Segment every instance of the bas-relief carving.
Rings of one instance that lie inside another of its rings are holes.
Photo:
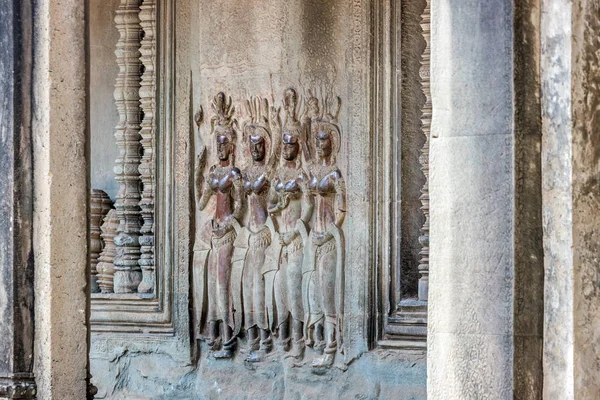
[[[309,91],[305,101],[290,87],[283,95],[284,123],[280,122],[280,110],[263,98],[253,97],[244,102],[245,115],[240,126],[234,117],[235,109],[230,98],[219,92],[212,102],[213,116],[202,141],[205,145],[196,160],[196,209],[198,216],[193,265],[195,315],[198,338],[206,338],[214,358],[233,358],[238,336],[247,338],[247,362],[261,362],[273,348],[274,336],[278,348],[297,359],[303,359],[306,345],[321,353],[311,364],[315,367],[330,367],[342,347],[344,282],[344,235],[342,229],[346,207],[345,181],[335,161],[342,141],[337,119],[341,103],[340,99],[329,96],[319,100]],[[203,130],[201,109],[195,117],[199,132]],[[215,163],[205,171],[207,160],[216,156]]]

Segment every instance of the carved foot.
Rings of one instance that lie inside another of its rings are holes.
[[[233,351],[229,349],[224,349],[220,351],[218,351],[213,353],[213,357],[216,359],[229,359],[233,357]]]
[[[306,348],[304,340],[300,340],[302,341],[297,341],[293,343],[292,351],[287,355],[283,358],[293,358],[297,360],[302,360],[304,357],[305,352],[305,348]]]
[[[268,338],[264,340],[261,340],[259,350],[260,348],[260,351],[267,353],[271,351],[273,347],[273,342],[271,338],[271,337]]]
[[[250,351],[248,356],[246,359],[247,362],[255,363],[257,362],[261,362],[264,360],[265,352],[263,351],[256,351],[252,350],[254,351]]]
[[[313,342],[313,349],[320,352],[321,350],[322,352],[325,348],[326,344],[324,340],[318,340]]]
[[[291,346],[291,338],[284,339],[281,343],[283,351],[287,352],[290,350]]]
[[[334,357],[332,354],[326,354],[320,357],[319,357],[313,361],[312,366],[314,368],[328,368],[333,365]]]

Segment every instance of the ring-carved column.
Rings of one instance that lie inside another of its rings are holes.
[[[142,32],[140,24],[139,13],[141,0],[122,0],[116,12],[115,22],[120,35],[115,52],[119,69],[114,95],[120,119],[115,135],[120,154],[114,165],[115,178],[119,184],[119,190],[116,197],[115,206],[120,224],[115,242],[116,247],[114,285],[114,293],[131,293],[137,291],[142,275],[138,262],[141,254],[139,239],[141,226],[140,203],[141,202],[139,168],[141,152],[140,135],[141,110],[140,105],[140,41]]]
[[[422,248],[419,254],[421,257],[418,268],[421,276],[418,283],[418,298],[422,301],[427,301],[428,297],[429,281],[429,155],[430,133],[432,114],[432,106],[430,86],[430,0],[427,0],[426,6],[422,15],[421,25],[423,32],[423,37],[426,42],[426,47],[421,57],[421,63],[420,74],[422,90],[426,98],[426,102],[421,109],[421,124],[422,131],[426,138],[419,159],[421,165],[421,169],[425,176],[425,182],[421,192],[420,200],[422,204],[421,209],[425,217],[425,221],[422,230],[422,235],[418,238]]]
[[[154,147],[155,121],[154,117],[156,85],[155,69],[156,51],[155,31],[156,27],[156,0],[144,0],[140,8],[140,24],[144,33],[140,48],[141,60],[144,70],[141,80],[140,99],[143,116],[140,133],[143,155],[139,168],[140,175],[143,187],[141,202],[139,203],[143,220],[140,239],[141,253],[139,264],[142,270],[142,281],[138,288],[138,293],[153,293],[155,284],[154,237]]]

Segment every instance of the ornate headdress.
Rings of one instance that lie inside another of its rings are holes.
[[[211,107],[215,114],[211,119],[211,133],[214,133],[218,136],[225,136],[231,144],[236,142],[236,132],[234,128],[237,124],[237,120],[233,116],[235,108],[232,104],[231,96],[226,99],[224,92],[219,92],[213,99],[211,102]]]
[[[248,140],[263,140],[265,144],[265,156],[268,161],[272,155],[273,150],[271,132],[269,124],[269,105],[267,99],[256,97],[252,97],[246,101],[245,105],[247,113],[250,115],[250,120],[245,123],[243,127],[243,142],[246,144]]]

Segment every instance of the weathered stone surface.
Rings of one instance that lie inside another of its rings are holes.
[[[347,372],[335,368],[316,374],[304,372],[310,365],[296,365],[292,359],[281,360],[277,357],[272,357],[261,363],[248,363],[243,361],[245,357],[228,360],[203,359],[196,369],[159,352],[134,351],[126,355],[124,347],[115,347],[96,361],[92,371],[97,382],[102,382],[97,398],[116,399],[215,399],[222,398],[238,400],[245,399],[343,399],[347,398],[420,400],[426,398],[425,387],[425,354],[417,352],[403,354],[393,351],[379,350],[364,355],[349,366]]]
[[[0,10],[0,90],[4,96],[0,106],[0,184],[0,398],[35,398],[35,384],[33,380],[33,351],[34,331],[33,311],[34,307],[32,229],[33,214],[32,199],[33,173],[31,131],[30,123],[31,113],[31,32],[32,26],[31,1],[4,1]]]
[[[544,326],[544,398],[597,398],[600,394],[598,334],[600,323],[600,309],[598,305],[599,225],[600,187],[597,182],[600,165],[597,112],[600,93],[597,81],[599,65],[597,54],[600,47],[597,40],[600,28],[598,3],[584,0],[572,2],[556,0],[544,3],[542,18],[542,83],[544,186],[544,240],[546,273]]]
[[[115,61],[115,46],[119,38],[119,33],[114,24],[115,11],[119,4],[119,0],[90,0],[88,5],[89,57],[89,106],[92,111],[89,116],[90,138],[90,183],[92,188],[101,188],[114,200],[119,188],[113,172],[113,164],[118,155],[118,148],[114,139],[114,131],[119,119],[113,96],[115,82],[120,69]]]
[[[432,398],[464,399],[487,398],[539,398],[541,394],[540,296],[541,292],[540,205],[539,110],[536,106],[535,4],[520,4],[516,15],[513,2],[498,0],[484,3],[466,2],[434,2],[432,13],[432,67],[433,119],[430,167],[431,227],[431,269],[428,325],[428,395]],[[514,34],[523,35],[533,43],[531,51],[516,52]]]
[[[86,326],[88,289],[87,258],[87,225],[88,197],[86,151],[86,80],[84,4],[80,1],[44,0],[35,2],[34,9],[34,99],[33,119],[34,171],[34,221],[35,301],[35,353],[34,368],[38,385],[38,399],[68,399],[83,398],[86,393],[88,335]]]

